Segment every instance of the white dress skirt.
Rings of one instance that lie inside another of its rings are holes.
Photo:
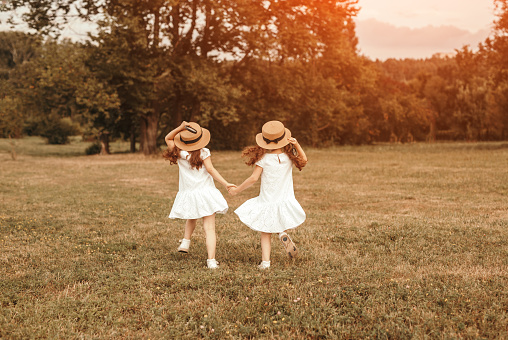
[[[267,233],[279,233],[289,229],[294,229],[303,223],[306,219],[306,215],[300,204],[296,199],[294,194],[292,172],[292,162],[286,154],[265,154],[261,160],[255,164],[263,168],[261,179],[260,194],[256,197],[248,200],[235,210],[235,212],[243,223],[254,230]]]
[[[174,201],[169,217],[173,219],[177,218],[184,219],[196,219],[218,213],[225,214],[228,209],[227,203],[221,192],[216,188],[212,177],[207,171],[204,165],[199,169],[191,168],[188,158],[191,154],[182,150],[178,159],[179,173],[179,190]],[[200,156],[203,160],[210,156],[210,150],[202,147]]]

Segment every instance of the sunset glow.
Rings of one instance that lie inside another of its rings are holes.
[[[359,46],[361,53],[373,59],[400,58],[425,58],[439,52],[452,52],[466,44],[474,48],[489,35],[495,18],[493,13],[494,3],[488,0],[416,0],[412,1],[398,0],[360,0],[358,5],[361,9],[356,20],[358,29]]]

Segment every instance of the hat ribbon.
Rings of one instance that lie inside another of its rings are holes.
[[[180,141],[187,145],[190,144],[192,144],[198,142],[202,137],[202,131],[201,129],[201,134],[196,139],[185,141],[183,140],[181,134],[180,137]],[[197,132],[198,131],[194,132],[197,133]]]
[[[279,137],[272,140],[269,139],[263,136],[263,140],[268,144],[272,143],[272,141],[275,145],[276,144],[283,139],[286,133],[285,130],[283,134],[283,135]]]

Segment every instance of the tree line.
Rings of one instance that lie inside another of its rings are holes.
[[[276,1],[224,0],[134,0],[118,1],[64,0],[37,2],[27,0],[6,2],[0,10],[10,12],[18,8],[26,10],[22,19],[36,34],[14,31],[0,32],[0,137],[18,138],[29,133],[45,136],[50,143],[65,143],[69,134],[81,133],[86,139],[102,141],[102,152],[108,152],[109,140],[119,138],[131,141],[131,151],[136,151],[136,142],[144,155],[157,153],[166,133],[183,120],[198,122],[213,131],[212,148],[236,149],[253,143],[253,137],[266,120],[282,120],[302,143],[316,147],[346,144],[448,140],[507,140],[508,134],[508,0],[495,0],[497,19],[491,36],[474,50],[463,46],[454,57],[374,61],[358,54],[354,18],[358,11],[357,0]],[[61,28],[72,15],[97,26],[87,41],[78,43],[59,39]]]

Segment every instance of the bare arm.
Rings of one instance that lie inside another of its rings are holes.
[[[183,121],[180,125],[180,126],[171,131],[165,136],[165,140],[169,150],[173,150],[174,146],[175,146],[174,141],[175,136],[181,131],[185,129],[185,127],[188,123],[185,121]]]
[[[301,146],[296,139],[297,138],[289,138],[288,140],[296,149],[298,153],[298,157],[307,163],[307,157],[304,151]]]
[[[262,173],[263,169],[262,167],[256,165],[255,169],[254,169],[252,174],[239,186],[236,188],[232,188],[228,189],[229,193],[234,196],[235,195],[239,193],[253,185],[259,178]]]
[[[214,167],[211,160],[211,157],[206,157],[203,162],[206,169],[209,174],[218,182],[223,185],[227,188],[231,187],[235,187],[235,185],[226,181]]]

